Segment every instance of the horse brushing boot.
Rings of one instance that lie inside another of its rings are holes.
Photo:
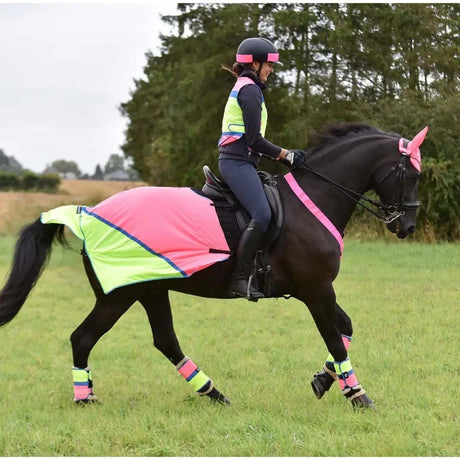
[[[251,220],[248,226],[242,234],[236,254],[236,265],[230,280],[229,289],[229,294],[234,297],[240,297],[245,298],[251,301],[256,301],[260,298],[264,297],[263,293],[259,292],[251,286],[253,275],[253,266],[255,255],[265,232],[262,227],[258,222]]]

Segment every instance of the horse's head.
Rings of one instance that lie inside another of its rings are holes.
[[[419,148],[425,138],[428,129],[428,125],[410,141],[403,138],[399,139],[399,157],[397,163],[392,166],[377,183],[374,188],[381,200],[382,204],[381,209],[385,215],[385,221],[387,228],[399,238],[404,238],[413,233],[416,227],[416,212],[420,204],[418,200],[418,185],[421,166],[421,156]]]

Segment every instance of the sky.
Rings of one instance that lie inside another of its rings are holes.
[[[171,27],[161,21],[160,15],[177,15],[176,2],[163,1],[146,3],[59,3],[0,3],[0,147],[7,156],[12,156],[25,168],[40,173],[55,160],[75,161],[83,174],[93,174],[98,163],[103,169],[111,154],[123,155],[120,147],[123,143],[127,120],[121,116],[118,108],[121,103],[127,101],[135,87],[134,80],[142,77],[146,62],[145,53],[150,50],[156,55],[160,54],[160,33],[167,34],[172,32]]]

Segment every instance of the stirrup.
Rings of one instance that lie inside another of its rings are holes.
[[[259,298],[264,298],[265,296],[264,294],[252,288],[252,283],[253,275],[250,275],[249,280],[243,279],[235,280],[230,283],[229,294],[233,297],[237,297],[244,298],[250,301],[257,302]],[[232,283],[246,283],[246,288],[239,290],[232,289]]]

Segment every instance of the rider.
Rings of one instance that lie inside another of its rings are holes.
[[[219,140],[219,170],[222,177],[251,216],[251,220],[242,235],[236,254],[236,261],[229,287],[229,293],[234,296],[243,297],[252,300],[265,296],[251,287],[251,279],[252,265],[259,245],[271,219],[271,212],[257,169],[262,155],[286,162],[293,168],[303,164],[305,151],[299,150],[287,150],[272,143],[264,138],[267,122],[267,111],[262,92],[268,77],[273,71],[273,64],[280,64],[278,51],[272,42],[265,38],[256,37],[243,40],[238,47],[235,62],[230,71],[238,78],[231,91],[224,110],[222,125],[222,134]]]

